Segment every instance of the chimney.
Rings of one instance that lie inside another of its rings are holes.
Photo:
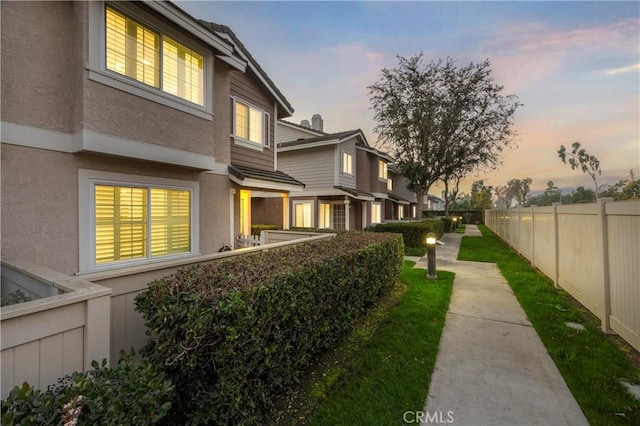
[[[323,122],[322,118],[320,114],[314,114],[312,117],[312,127],[314,130],[323,131]]]
[[[311,125],[307,119],[305,119],[301,121],[300,125],[307,128],[311,128]]]

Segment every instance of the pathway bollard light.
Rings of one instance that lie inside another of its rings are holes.
[[[453,217],[452,219],[453,223],[453,231],[456,231],[457,229],[457,217]]]
[[[427,249],[427,258],[428,268],[427,279],[437,279],[436,268],[436,248],[437,240],[435,235],[433,232],[429,232],[426,239]]]

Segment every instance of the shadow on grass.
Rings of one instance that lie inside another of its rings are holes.
[[[454,273],[439,271],[437,280],[427,281],[425,269],[411,269],[414,262],[406,262],[400,279],[408,288],[396,307],[392,309],[376,331],[350,359],[346,360],[342,370],[319,404],[309,421],[310,425],[344,425],[361,424],[394,425],[401,424],[405,412],[409,410],[417,411],[423,408],[434,365],[451,293]]]

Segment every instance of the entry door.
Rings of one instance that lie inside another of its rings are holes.
[[[333,229],[338,230],[346,230],[346,208],[345,204],[332,204],[332,213]]]

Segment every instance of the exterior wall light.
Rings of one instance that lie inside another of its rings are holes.
[[[436,268],[436,248],[437,240],[435,235],[433,232],[429,232],[426,239],[427,249],[427,258],[428,268],[427,279],[437,279]]]

